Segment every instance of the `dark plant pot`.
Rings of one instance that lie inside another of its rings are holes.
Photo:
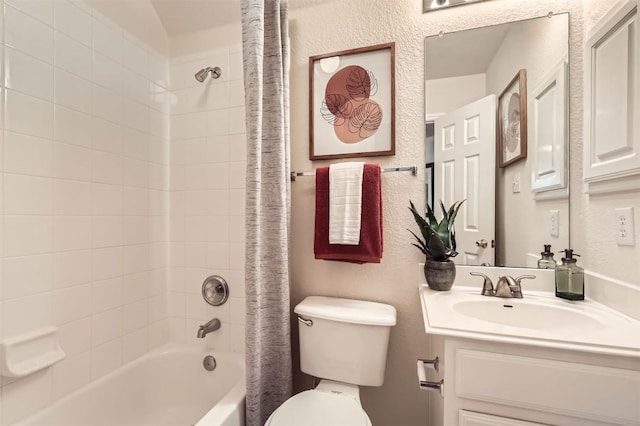
[[[425,260],[424,271],[425,277],[429,288],[439,291],[445,291],[450,290],[455,280],[456,272],[455,264],[453,261],[449,260],[443,262],[427,259]]]

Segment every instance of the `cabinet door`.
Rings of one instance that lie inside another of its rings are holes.
[[[544,426],[542,424],[496,416],[472,412],[464,410],[459,410],[459,426]]]

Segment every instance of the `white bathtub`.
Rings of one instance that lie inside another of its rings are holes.
[[[159,348],[76,391],[17,424],[23,426],[170,426],[244,426],[245,395],[244,362],[240,354],[203,349],[195,347],[171,345]],[[217,361],[217,368],[210,372],[203,367],[203,358],[211,353]]]

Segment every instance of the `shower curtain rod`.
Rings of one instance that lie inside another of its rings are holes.
[[[413,166],[391,167],[381,169],[381,172],[385,173],[389,172],[393,172],[410,171],[415,177],[417,174],[417,166]],[[315,171],[311,172],[298,172],[292,171],[290,174],[290,178],[292,182],[296,182],[296,177],[303,176],[315,176]]]

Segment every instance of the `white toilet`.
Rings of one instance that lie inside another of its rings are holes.
[[[268,419],[264,426],[371,426],[371,422],[361,405],[358,386],[382,386],[384,378],[390,327],[396,324],[396,311],[393,306],[373,302],[318,296],[309,296],[295,307],[294,311],[299,317],[300,363],[302,371],[321,380],[316,388],[294,395],[282,404]]]

